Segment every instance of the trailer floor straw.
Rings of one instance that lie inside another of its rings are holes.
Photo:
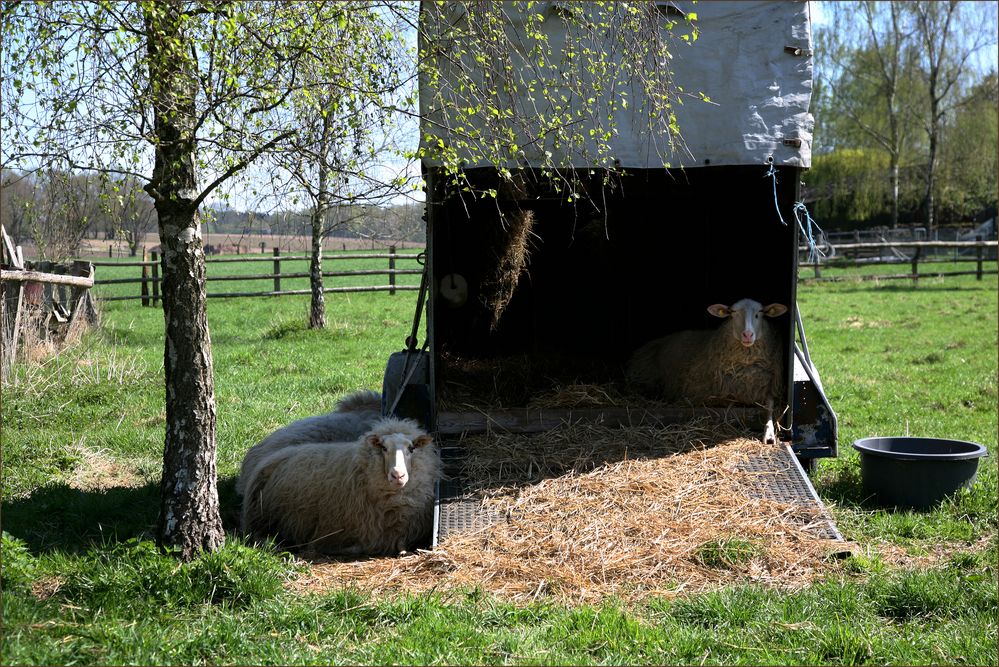
[[[435,548],[398,557],[321,559],[295,587],[310,590],[349,585],[372,591],[414,592],[460,590],[471,586],[519,603],[545,598],[585,604],[614,596],[627,600],[686,594],[741,583],[788,589],[801,588],[840,567],[830,555],[849,552],[790,451],[784,445],[768,445],[728,422],[705,418],[680,424],[611,427],[580,421],[533,433],[494,431],[441,440],[448,478],[441,483],[436,511]]]
[[[738,467],[748,484],[748,495],[777,502],[797,505],[806,511],[802,516],[815,517],[802,527],[817,538],[846,542],[835,525],[830,513],[821,500],[788,444],[748,456]],[[435,503],[434,546],[458,533],[482,529],[505,518],[483,500],[482,495],[461,477],[462,463],[462,447],[451,445],[441,449],[448,477],[439,484]]]

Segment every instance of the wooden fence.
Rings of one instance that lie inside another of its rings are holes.
[[[822,258],[817,262],[799,262],[799,270],[811,268],[815,275],[801,278],[813,281],[890,280],[973,275],[980,281],[984,275],[996,275],[996,269],[985,269],[986,250],[997,248],[997,241],[974,241],[945,241],[854,243],[836,245],[837,256],[829,259]],[[309,272],[282,272],[282,262],[310,260],[308,255],[281,255],[279,248],[274,248],[271,256],[247,256],[206,259],[208,281],[272,281],[273,289],[266,291],[234,291],[208,294],[209,298],[255,297],[310,294],[310,289],[282,289],[282,279],[309,278]],[[418,290],[418,284],[397,284],[397,276],[422,274],[422,268],[396,268],[402,263],[417,262],[423,253],[397,253],[395,246],[390,246],[388,253],[353,253],[324,255],[324,262],[382,259],[387,261],[387,268],[323,271],[324,278],[334,278],[382,275],[387,276],[387,284],[324,287],[326,293],[395,291]],[[133,278],[96,279],[93,285],[134,284],[140,286],[135,295],[96,296],[104,301],[141,299],[144,306],[157,304],[160,297],[160,257],[154,251],[149,261],[115,262],[92,262],[96,266],[141,268],[141,275]],[[909,273],[838,276],[822,276],[822,269],[867,266],[882,264],[909,264]],[[272,272],[247,275],[211,275],[211,264],[268,262]],[[975,269],[964,271],[927,271],[925,267],[934,263],[975,263]],[[935,254],[942,250],[954,250],[954,256]],[[903,249],[913,251],[908,255],[900,256]],[[885,251],[898,253],[889,257],[884,255]],[[970,255],[958,255],[963,251],[971,251]],[[807,246],[800,251],[807,252]]]
[[[97,323],[97,314],[89,290],[94,282],[94,268],[90,263],[80,261],[69,264],[57,264],[45,261],[25,262],[21,246],[15,246],[0,223],[0,349],[0,381],[6,381],[15,360],[28,341],[39,341],[59,346],[76,334],[84,327]]]
[[[799,269],[813,268],[814,274],[808,281],[890,280],[909,279],[917,282],[919,278],[975,275],[979,281],[986,275],[996,275],[999,271],[984,268],[985,261],[996,261],[986,258],[986,249],[997,249],[997,242],[980,240],[973,241],[928,241],[857,243],[845,243],[835,245],[837,256],[829,259],[821,258],[816,262],[799,262]],[[822,276],[822,268],[846,268],[887,264],[896,265],[909,264],[909,273],[838,276]],[[957,271],[926,271],[925,266],[936,263],[975,263],[975,270]],[[954,256],[939,254],[941,250],[954,250]],[[960,255],[960,251],[971,251],[970,255]],[[801,247],[798,251],[807,252],[808,247]],[[911,250],[910,254],[901,253],[902,249]],[[920,264],[924,265],[924,273],[919,272]],[[885,255],[885,251],[893,253],[889,256]]]
[[[208,298],[256,297],[311,294],[311,289],[281,289],[281,279],[308,278],[311,274],[307,272],[281,272],[282,262],[310,260],[310,255],[280,255],[280,248],[273,248],[272,256],[248,256],[206,259],[206,281],[273,281],[273,289],[268,291],[244,292],[237,291],[208,293]],[[390,246],[388,253],[368,253],[324,254],[323,263],[334,261],[382,259],[387,260],[387,269],[362,269],[322,272],[323,278],[334,278],[383,275],[387,276],[387,284],[324,287],[324,293],[362,292],[373,292],[386,291],[394,295],[396,291],[419,290],[419,285],[397,283],[397,276],[422,274],[423,268],[397,268],[398,263],[421,262],[422,253],[396,253],[396,246]],[[141,299],[143,306],[155,305],[160,300],[160,258],[158,252],[150,252],[150,260],[122,262],[92,262],[96,266],[121,267],[137,267],[141,269],[141,276],[132,278],[95,279],[95,286],[118,284],[139,284],[138,294],[97,297],[104,301]],[[243,263],[266,262],[271,264],[272,272],[247,275],[211,275],[211,265],[227,263]]]

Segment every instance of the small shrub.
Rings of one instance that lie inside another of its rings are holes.
[[[36,578],[37,562],[24,542],[3,531],[0,535],[0,552],[2,556],[0,563],[0,589],[8,593],[17,590],[27,589]]]

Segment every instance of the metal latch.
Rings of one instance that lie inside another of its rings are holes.
[[[784,46],[784,52],[796,56],[811,56],[813,51],[801,47],[789,46]]]

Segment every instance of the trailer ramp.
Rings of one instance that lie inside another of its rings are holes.
[[[831,515],[819,497],[789,444],[782,444],[748,458],[738,469],[746,474],[747,495],[800,506],[807,511],[802,513],[802,517],[810,517],[802,528],[816,537],[844,543],[843,554],[849,553],[847,544],[837,529]],[[433,547],[436,547],[450,536],[464,532],[479,530],[506,519],[503,515],[484,506],[479,496],[460,477],[462,449],[456,445],[442,447],[446,478],[439,483],[435,503]]]

